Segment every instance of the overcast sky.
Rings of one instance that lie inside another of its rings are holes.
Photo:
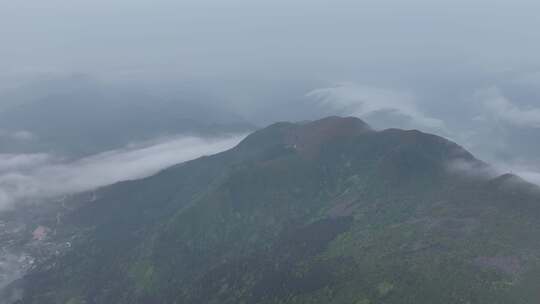
[[[300,0],[296,1],[198,0],[129,0],[82,0],[14,1],[0,0],[0,69],[5,76],[47,73],[85,72],[107,77],[157,77],[163,73],[190,77],[239,77],[260,72],[260,82],[268,77],[276,78],[284,73],[286,78],[308,75],[326,80],[356,77],[372,81],[383,80],[408,83],[438,75],[437,79],[453,78],[458,73],[473,69],[478,73],[500,73],[517,70],[535,70],[540,63],[538,56],[540,44],[536,30],[540,25],[537,15],[540,5],[537,1],[457,0],[452,1],[396,0]]]
[[[0,88],[15,87],[27,81],[81,74],[85,74],[107,83],[118,83],[164,91],[185,83],[218,97],[222,103],[255,124],[262,125],[278,120],[300,120],[329,114],[356,115],[381,128],[392,126],[421,129],[451,138],[488,160],[527,169],[540,167],[540,137],[540,41],[538,32],[540,1],[451,0],[297,0],[248,1],[244,0],[92,0],[0,1]]]

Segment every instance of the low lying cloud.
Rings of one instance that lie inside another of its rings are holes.
[[[411,94],[387,89],[358,85],[351,83],[344,83],[333,87],[317,89],[308,93],[307,97],[312,98],[321,106],[329,108],[342,114],[353,115],[358,117],[365,118],[377,114],[389,114],[403,117],[409,120],[412,124],[423,128],[432,129],[444,129],[444,121],[430,117],[424,113],[416,106],[414,98]]]
[[[533,107],[526,109],[521,108],[516,105],[509,99],[496,87],[492,87],[492,88],[480,90],[475,94],[476,98],[480,100],[481,104],[486,111],[486,114],[494,118],[519,127],[540,128],[540,108],[533,108]],[[486,119],[482,115],[479,119]]]
[[[456,159],[446,164],[447,170],[451,173],[458,174],[469,177],[474,178],[487,179],[494,178],[502,173],[494,167],[490,166],[474,161],[463,159]]]
[[[234,136],[215,138],[183,137],[170,139],[151,144],[141,145],[133,145],[124,149],[110,151],[73,161],[67,162],[57,159],[52,155],[42,154],[0,155],[0,210],[11,206],[18,201],[24,199],[37,199],[79,192],[89,190],[121,181],[140,178],[153,174],[167,167],[205,155],[214,154],[234,147],[245,135],[234,135]]]
[[[22,170],[35,167],[43,164],[51,160],[50,155],[43,153],[37,153],[35,154],[0,154],[0,172],[3,172],[17,170]]]
[[[521,172],[517,172],[517,175],[521,177],[527,181],[531,183],[533,183],[539,186],[540,186],[540,174],[539,172],[529,171],[519,171]]]
[[[447,169],[451,172],[473,178],[486,179],[492,179],[508,173],[516,175],[528,182],[540,186],[540,170],[530,165],[514,163],[496,162],[487,166],[479,163],[461,159],[457,159],[447,164]]]
[[[0,138],[5,138],[18,141],[29,141],[35,139],[35,135],[32,133],[28,131],[24,130],[12,131],[8,131],[0,129]]]
[[[500,173],[510,173],[516,175],[520,177],[526,181],[540,186],[540,169],[537,165],[527,162],[519,162],[513,161],[515,162],[499,162],[494,165]]]

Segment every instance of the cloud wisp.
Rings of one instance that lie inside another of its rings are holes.
[[[487,146],[493,148],[496,143],[500,145],[499,150],[506,151],[508,143],[502,138],[498,141],[491,140],[497,134],[496,130],[519,129],[528,130],[540,128],[540,108],[530,107],[521,107],[509,98],[497,87],[475,90],[472,103],[464,104],[463,112],[468,114],[476,115],[472,121],[468,121],[464,117],[459,124],[454,123],[447,124],[445,120],[432,115],[424,111],[412,94],[395,90],[359,85],[352,83],[344,83],[332,87],[316,89],[308,93],[307,97],[311,99],[319,106],[339,115],[350,115],[359,117],[383,127],[394,127],[405,119],[406,123],[400,127],[411,128],[416,128],[450,138],[456,138],[458,142],[469,142],[468,146],[473,146],[475,152],[479,152],[479,156],[490,160],[491,166],[482,168],[466,163],[457,162],[448,165],[451,171],[464,174],[471,177],[493,178],[506,173],[513,173],[532,183],[540,185],[540,175],[537,164],[531,163],[526,165],[514,163],[494,156],[495,152],[481,148]],[[467,138],[467,127],[476,130]]]
[[[509,173],[514,174],[520,177],[524,180],[530,183],[540,186],[540,171],[538,167],[533,164],[525,162],[499,162],[494,165],[499,172],[500,173]]]
[[[380,114],[388,114],[409,120],[411,125],[432,130],[440,130],[444,129],[445,125],[443,121],[429,116],[422,112],[415,104],[414,98],[411,94],[392,90],[349,83],[344,83],[333,87],[316,89],[308,93],[306,97],[311,98],[321,106],[329,108],[332,110],[363,118],[368,118],[373,115]]]
[[[75,193],[89,190],[121,181],[140,178],[151,175],[167,167],[202,156],[213,154],[232,148],[242,139],[245,135],[232,135],[227,137],[214,138],[184,137],[173,138],[148,145],[131,146],[123,149],[110,151],[68,162],[63,162],[50,155],[44,154],[0,155],[0,210],[13,206],[17,201],[25,199],[37,199]]]
[[[480,102],[486,113],[497,120],[519,127],[540,128],[540,108],[532,108],[525,109],[521,108],[515,104],[508,98],[496,87],[480,90],[474,95]],[[484,119],[484,116],[479,118]]]
[[[0,129],[0,138],[4,138],[23,142],[25,141],[29,141],[35,139],[35,135],[28,131],[24,130],[13,131],[8,131]]]

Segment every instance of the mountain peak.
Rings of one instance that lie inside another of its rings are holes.
[[[369,125],[360,119],[353,117],[342,117],[332,116],[321,119],[301,124],[292,132],[288,134],[287,144],[295,146],[299,151],[309,151],[314,152],[313,149],[317,149],[321,145],[337,138],[347,138],[373,131]]]
[[[259,149],[264,149],[270,146],[279,145],[286,145],[306,154],[314,154],[322,144],[326,143],[335,139],[351,137],[374,131],[371,127],[359,118],[351,117],[345,117],[331,116],[322,119],[295,123],[281,122],[275,123],[248,136],[240,145],[240,147],[256,147]]]
[[[371,127],[367,123],[360,119],[355,117],[350,117],[331,116],[312,121],[306,122],[301,124],[301,128],[305,129],[309,129],[315,132],[336,132],[339,134],[345,133],[349,134],[362,133],[368,131],[372,131]]]

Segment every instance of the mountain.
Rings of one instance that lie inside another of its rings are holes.
[[[47,224],[57,232],[49,237],[66,242],[66,249],[37,264],[29,274],[11,287],[23,289],[22,303],[273,303],[538,303],[540,296],[540,189],[512,175],[494,176],[489,173],[489,166],[456,144],[440,137],[416,131],[392,129],[376,131],[357,118],[329,117],[318,121],[295,123],[278,123],[255,132],[231,150],[174,166],[148,178],[116,184],[76,198],[81,205],[63,218],[62,225]]]
[[[124,147],[129,144],[174,135],[188,135],[209,136],[230,133],[243,133],[255,129],[253,125],[231,111],[210,102],[211,98],[189,89],[169,95],[153,93],[147,89],[105,84],[84,75],[75,76],[33,83],[7,92],[0,92],[0,153],[36,153],[49,152],[75,158]]]

